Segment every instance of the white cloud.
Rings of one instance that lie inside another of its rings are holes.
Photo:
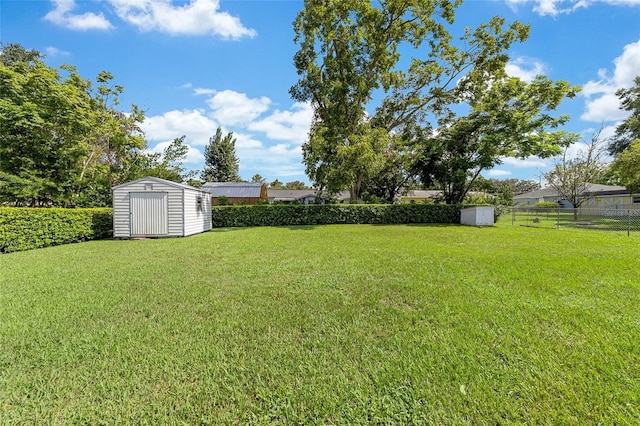
[[[549,167],[549,161],[533,156],[525,159],[520,159],[509,157],[501,158],[502,163],[506,165],[511,166],[515,168],[544,168]]]
[[[487,175],[490,177],[501,177],[513,175],[511,171],[496,169],[492,169],[487,172]]]
[[[269,180],[280,179],[307,181],[302,163],[302,152],[301,145],[306,139],[311,119],[311,109],[308,105],[296,103],[288,110],[275,110],[269,114],[271,102],[267,97],[253,98],[230,90],[220,91],[209,89],[217,95],[203,102],[212,109],[175,110],[159,115],[147,117],[142,127],[153,147],[151,152],[161,152],[171,140],[186,134],[186,142],[191,146],[188,161],[195,170],[201,170],[204,165],[203,149],[219,125],[224,135],[231,130],[236,141],[236,154],[239,159],[241,176],[247,179],[257,173]],[[264,113],[268,113],[263,119],[259,119]]]
[[[44,19],[51,22],[56,25],[70,29],[82,31],[91,30],[107,30],[112,28],[112,24],[106,19],[102,13],[98,14],[88,12],[81,14],[73,14],[72,12],[77,6],[74,0],[51,0],[54,5],[54,9],[45,15]]]
[[[191,164],[193,165],[197,164],[201,164],[204,160],[204,156],[201,151],[193,147],[185,140],[184,144],[188,147],[188,151],[184,162],[186,164]],[[149,152],[156,153],[162,153],[171,143],[171,141],[165,141],[156,144],[148,149]]]
[[[299,147],[291,148],[291,144],[278,144],[273,146],[269,147],[269,153],[280,156],[285,155],[283,156],[292,155],[296,155],[296,156],[301,154]]]
[[[569,13],[573,12],[582,7],[587,7],[589,2],[584,0],[536,0],[532,1],[528,0],[506,0],[507,5],[513,10],[517,10],[520,5],[533,4],[532,10],[543,16],[557,16],[558,14]]]
[[[624,119],[628,116],[628,112],[619,110],[620,100],[614,93],[621,88],[628,88],[633,86],[635,76],[640,68],[640,41],[631,43],[625,46],[621,55],[614,60],[615,69],[612,75],[608,75],[606,70],[598,70],[600,80],[596,81],[590,81],[584,85],[582,93],[586,100],[586,110],[581,117],[583,120],[596,122],[606,122],[620,120]]]
[[[109,0],[115,9],[116,14],[123,20],[137,27],[142,31],[154,30],[176,35],[213,35],[235,40],[245,37],[253,37],[257,34],[255,30],[244,27],[240,20],[226,12],[219,11],[220,5],[219,0],[193,0],[182,6],[174,6],[172,0]]]
[[[70,56],[70,52],[61,50],[55,47],[50,46],[45,48],[44,52],[46,57],[55,57],[66,56]]]
[[[214,121],[209,118],[201,110],[172,110],[161,115],[146,117],[142,126],[148,140],[154,141],[172,139],[186,135],[191,145],[196,146],[204,146],[208,143],[209,139],[215,132],[218,126]]]
[[[517,77],[526,82],[531,82],[536,76],[545,74],[545,69],[544,64],[532,58],[518,57],[509,61],[506,66],[505,69],[508,75],[513,77]]]
[[[508,6],[513,10],[517,10],[520,5],[533,4],[532,10],[542,16],[550,16],[554,17],[560,14],[567,14],[572,13],[582,8],[586,8],[595,3],[603,3],[618,6],[640,6],[640,0],[536,0],[532,1],[526,0],[505,0]]]
[[[290,141],[300,144],[306,140],[307,138],[313,115],[313,111],[310,105],[301,103],[294,103],[290,110],[282,111],[278,110],[260,121],[254,122],[249,125],[249,129],[251,130],[264,132],[270,139]]]
[[[195,88],[194,91],[194,95],[198,96],[201,95],[214,95],[218,92],[214,89],[202,88]]]
[[[601,130],[600,137],[603,140],[607,140],[613,137],[620,122],[617,122],[612,125],[603,127]]]
[[[257,118],[263,113],[268,110],[271,101],[268,97],[250,98],[245,94],[229,90],[225,90],[216,93],[213,97],[207,100],[207,104],[212,110],[212,117],[219,122],[225,125],[239,125],[246,124]]]

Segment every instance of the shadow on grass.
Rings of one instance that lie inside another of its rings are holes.
[[[310,231],[320,227],[333,226],[368,226],[379,227],[400,226],[419,227],[423,228],[428,227],[434,228],[457,227],[463,226],[463,225],[451,223],[408,223],[386,224],[352,224],[344,223],[346,224],[337,223],[335,224],[299,225],[264,226],[233,227],[214,228],[206,232],[222,233],[248,230],[258,228],[267,228],[286,229],[294,231]]]
[[[272,228],[287,229],[297,231],[310,231],[320,226],[326,226],[324,225],[284,225],[280,226],[258,226],[236,227],[216,228],[212,228],[209,232],[220,233],[224,233],[228,232],[249,230],[259,228]]]

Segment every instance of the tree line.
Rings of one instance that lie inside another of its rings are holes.
[[[160,152],[149,152],[144,133],[140,127],[145,117],[144,112],[135,104],[123,112],[119,100],[125,89],[114,82],[114,76],[106,71],[99,73],[94,82],[81,77],[74,67],[65,65],[58,69],[46,66],[39,51],[25,49],[21,44],[0,44],[0,204],[37,207],[45,206],[82,207],[110,206],[111,202],[111,187],[146,176],[151,176],[198,185],[205,181],[240,181],[238,159],[235,153],[235,139],[230,131],[225,136],[219,127],[205,148],[205,168],[199,175],[194,171],[186,170],[183,164],[189,151],[184,136],[177,137]],[[298,181],[283,184],[277,180],[271,183],[274,188],[303,189],[307,186]]]
[[[553,81],[541,74],[528,83],[506,73],[509,48],[528,39],[530,26],[517,22],[507,23],[497,16],[475,28],[465,28],[459,36],[452,32],[458,1],[386,0],[375,3],[363,0],[346,0],[329,6],[324,2],[308,0],[294,22],[295,40],[300,47],[293,59],[300,79],[289,91],[294,100],[311,103],[315,112],[309,138],[303,146],[304,163],[308,175],[315,185],[333,191],[349,189],[353,200],[374,196],[391,200],[399,188],[416,186],[440,189],[446,203],[461,203],[482,178],[481,173],[500,164],[505,157],[524,158],[531,156],[546,158],[561,156],[580,136],[561,129],[570,117],[553,113],[564,99],[574,97],[581,89],[564,81]],[[636,79],[636,87],[618,92],[623,107],[633,115],[619,127],[609,148],[617,158],[609,172],[610,180],[633,186],[639,182],[640,146],[638,129],[640,80]],[[400,49],[412,56],[401,58]],[[553,183],[555,174],[545,176]]]
[[[188,149],[182,136],[175,139],[160,153],[146,152],[147,144],[140,126],[144,119],[144,111],[134,104],[125,112],[120,110],[120,96],[125,89],[114,82],[114,76],[106,70],[98,74],[95,82],[82,78],[74,67],[65,65],[57,69],[46,66],[40,53],[13,43],[0,46],[0,203],[21,206],[103,206],[111,204],[111,187],[147,175],[180,181],[191,177],[182,164]]]
[[[481,173],[502,163],[504,157],[525,158],[532,156],[562,159],[546,177],[552,186],[565,180],[560,174],[585,170],[584,162],[599,170],[581,177],[640,188],[639,76],[634,87],[618,91],[621,107],[632,115],[619,126],[608,148],[616,160],[607,168],[593,152],[576,161],[566,158],[567,148],[580,137],[562,129],[570,117],[555,112],[564,99],[575,97],[581,88],[540,75],[528,83],[505,72],[511,47],[528,39],[530,26],[496,17],[474,28],[465,27],[460,35],[453,32],[458,0],[384,0],[374,4],[367,0],[346,0],[330,4],[316,0],[306,0],[293,25],[298,49],[293,58],[299,79],[289,90],[292,99],[312,105],[313,119],[308,136],[302,147],[306,173],[315,188],[332,193],[349,190],[352,200],[393,201],[402,190],[421,188],[440,189],[445,203],[461,203],[470,192],[487,184]],[[14,44],[2,46],[0,61],[0,202],[28,205],[107,205],[111,186],[146,175],[198,184],[194,172],[188,172],[181,166],[188,150],[183,136],[175,139],[162,153],[149,153],[140,127],[145,113],[133,104],[126,113],[117,109],[123,88],[113,82],[113,75],[102,71],[93,82],[83,79],[73,67],[48,68],[39,53]],[[203,181],[240,181],[234,135],[218,129],[205,148],[205,167],[199,177]],[[269,187],[297,188],[301,182],[285,184],[276,179]],[[509,193],[516,193],[514,185],[499,185]],[[258,174],[251,180],[264,181]]]

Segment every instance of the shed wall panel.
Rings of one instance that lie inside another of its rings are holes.
[[[203,232],[211,229],[211,204],[209,194],[205,192],[186,190],[184,192],[184,232],[185,236]],[[198,203],[198,198],[201,198],[201,204]]]
[[[113,190],[113,221],[114,237],[119,238],[125,238],[130,237],[130,228],[129,223],[130,219],[129,208],[129,194],[128,190]]]
[[[183,190],[178,188],[171,188],[174,190],[169,194],[168,203],[169,218],[168,224],[169,236],[183,236],[183,196]]]

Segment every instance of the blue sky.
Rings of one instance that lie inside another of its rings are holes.
[[[0,40],[5,43],[19,43],[46,55],[45,62],[51,66],[73,64],[84,78],[94,79],[101,70],[110,71],[126,91],[120,100],[124,110],[133,102],[146,111],[144,128],[151,150],[160,150],[170,141],[183,135],[191,148],[186,166],[195,170],[203,169],[203,148],[218,127],[234,132],[241,176],[247,180],[257,173],[269,180],[308,182],[302,163],[301,145],[305,141],[312,114],[309,106],[292,102],[287,90],[298,80],[291,58],[298,48],[293,41],[292,22],[303,5],[301,0],[194,0],[182,1],[160,0],[0,0]],[[464,3],[456,12],[456,28],[473,27],[495,15],[530,24],[531,32],[527,42],[512,47],[509,73],[528,80],[538,73],[583,87],[579,96],[562,104],[558,112],[570,114],[571,120],[564,129],[582,134],[587,141],[593,132],[603,126],[602,137],[611,136],[617,123],[627,117],[618,107],[616,89],[631,86],[635,76],[640,74],[640,0],[535,0],[472,0]],[[506,158],[503,164],[482,174],[486,177],[532,179],[536,180],[553,166],[554,160],[533,158],[518,160]]]

